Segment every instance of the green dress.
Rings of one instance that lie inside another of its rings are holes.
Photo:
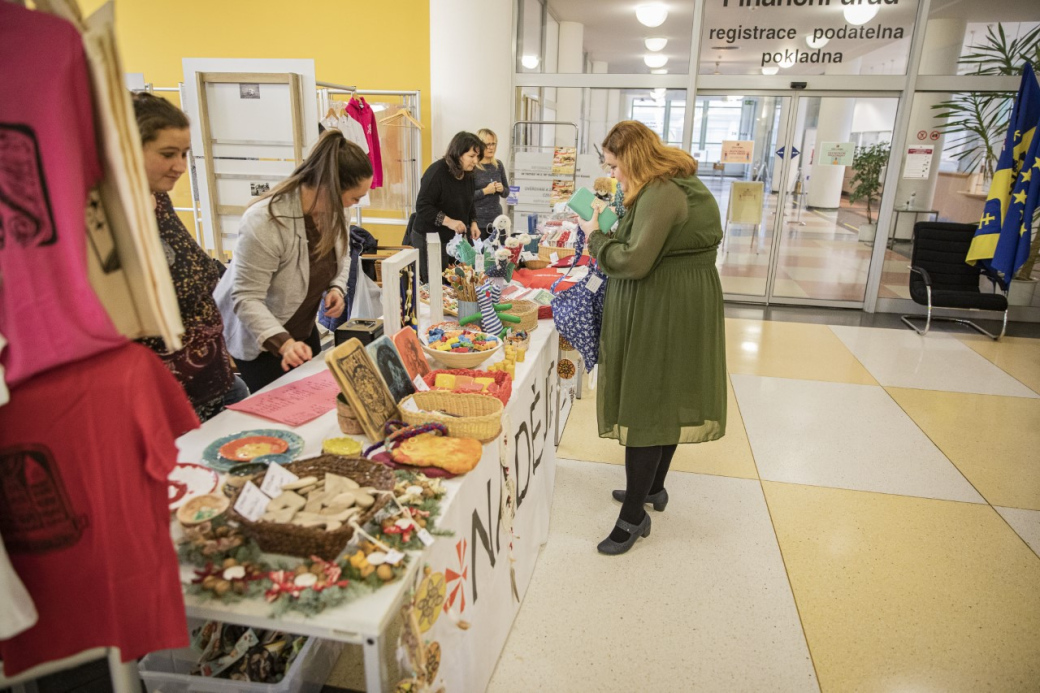
[[[721,282],[715,266],[717,248],[723,236],[717,202],[697,177],[653,181],[647,185],[619,224],[613,238],[596,231],[589,239],[590,251],[608,277],[600,345],[597,403],[600,438],[617,438],[622,445],[636,447],[704,442],[718,439],[725,434],[727,399],[724,316]]]

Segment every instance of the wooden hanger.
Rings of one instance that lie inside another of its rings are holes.
[[[422,123],[413,118],[407,108],[400,108],[395,114],[379,121],[382,124],[388,124],[397,125],[399,120],[406,120],[416,127],[422,130],[423,126]]]

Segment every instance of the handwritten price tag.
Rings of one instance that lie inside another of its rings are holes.
[[[421,375],[415,375],[417,376],[413,379],[413,383],[417,391],[429,391],[430,389]]]
[[[416,533],[422,543],[427,547],[431,546],[435,541],[434,537],[424,528],[422,528]]]
[[[603,283],[601,278],[597,275],[593,275],[586,284],[586,288],[590,293],[594,294],[598,292]]]
[[[252,522],[257,522],[266,511],[267,506],[271,499],[266,495],[251,481],[248,481],[245,485],[234,507],[235,511],[248,520]]]
[[[269,464],[263,481],[261,485],[260,490],[269,497],[273,498],[279,495],[284,485],[299,480],[298,476],[287,470],[279,464],[275,463]]]
[[[392,550],[387,552],[385,558],[386,562],[392,565],[396,565],[400,563],[404,559],[405,555],[403,553],[396,550]]]

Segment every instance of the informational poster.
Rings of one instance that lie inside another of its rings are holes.
[[[732,223],[760,225],[762,220],[764,193],[764,183],[760,181],[752,182],[734,182],[731,187],[727,220]]]
[[[855,144],[852,142],[821,142],[819,149],[819,159],[817,163],[824,166],[852,166],[854,161],[855,151]]]
[[[754,146],[754,141],[745,141],[723,140],[722,145],[720,162],[730,164],[751,164]]]
[[[576,148],[572,147],[558,147],[554,150],[552,169],[553,176],[570,176],[574,175],[575,171],[577,156]]]
[[[558,203],[567,201],[574,195],[575,189],[573,180],[566,180],[558,179],[552,181],[551,199],[551,203],[554,207]]]
[[[906,152],[903,179],[929,179],[931,164],[933,158],[934,148],[917,145],[908,147]]]

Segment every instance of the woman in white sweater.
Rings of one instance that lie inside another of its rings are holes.
[[[252,203],[244,215],[232,262],[214,292],[223,319],[226,344],[251,392],[266,386],[285,372],[311,359],[321,349],[315,317],[320,303],[324,300],[326,316],[337,317],[345,310],[345,284],[349,273],[348,228],[343,208],[353,206],[369,191],[374,171],[366,154],[336,129],[324,132],[308,158],[289,177]]]

